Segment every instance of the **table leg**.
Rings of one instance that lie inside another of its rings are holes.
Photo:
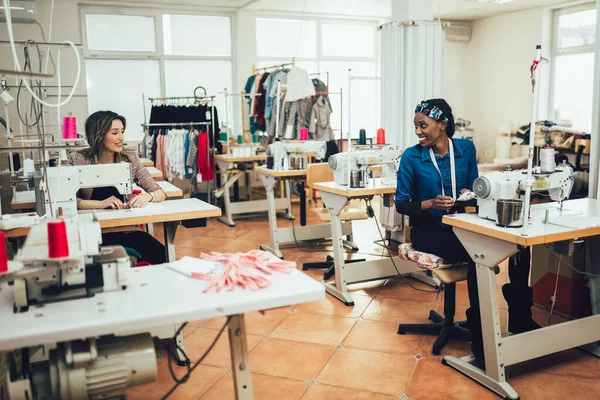
[[[229,188],[227,184],[225,184],[225,190],[223,191],[224,201],[225,215],[218,218],[219,221],[222,222],[231,227],[235,227],[235,223],[233,220],[231,210],[231,201],[230,197]]]
[[[235,392],[237,400],[253,400],[253,390],[249,362],[249,358],[246,334],[244,318],[244,314],[239,314],[233,316],[228,325],[228,329],[230,349]]]
[[[285,216],[287,219],[292,220],[294,219],[292,208],[291,197],[291,188],[290,181],[286,179],[284,180],[285,184],[285,188],[287,203],[287,208]]]
[[[306,199],[305,182],[301,181],[297,183],[297,189],[299,193],[300,199],[300,225],[302,226],[306,226],[307,221],[306,220]]]
[[[240,196],[239,192],[240,190],[239,185],[239,181],[236,181],[234,184],[234,200],[235,202],[239,202],[240,200]]]
[[[332,243],[334,256],[335,278],[335,285],[323,281],[327,292],[342,301],[346,306],[354,306],[354,301],[347,291],[346,282],[344,275],[345,262],[344,253],[344,240],[342,230],[341,219],[340,215],[342,210],[349,200],[345,197],[323,192],[321,192],[321,196],[329,211],[332,237]]]
[[[164,239],[166,256],[166,262],[172,262],[176,261],[175,248],[174,240],[177,226],[180,222],[163,222]]]
[[[271,241],[269,245],[261,245],[260,249],[270,252],[278,257],[283,259],[283,256],[279,248],[279,243],[277,235],[277,216],[275,202],[274,188],[276,184],[276,178],[268,175],[261,174],[261,178],[265,187],[268,205],[268,215]]]

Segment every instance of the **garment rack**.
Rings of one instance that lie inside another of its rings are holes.
[[[281,64],[270,66],[265,67],[257,68],[253,66],[252,69],[252,75],[256,75],[257,73],[262,71],[266,71],[270,69],[279,69],[283,68],[287,66],[291,66],[294,67],[295,65],[295,58],[292,58],[292,61],[288,63]]]

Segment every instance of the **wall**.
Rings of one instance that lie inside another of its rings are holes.
[[[468,119],[469,115],[467,115],[465,108],[464,90],[465,78],[465,65],[467,62],[467,56],[468,42],[446,41],[444,51],[444,97],[452,107],[455,118],[462,117]]]
[[[543,8],[537,8],[478,20],[472,24],[472,38],[468,44],[464,64],[464,78],[463,93],[465,112],[463,117],[472,121],[480,162],[491,162],[494,157],[497,132],[502,125],[514,122],[520,126],[530,122],[532,98],[529,68],[535,55],[535,45],[540,44],[546,45],[544,53],[548,58],[550,49],[547,45],[549,40],[551,18],[547,18],[550,11]],[[545,116],[547,108],[545,101],[547,94],[542,92],[540,106],[541,116]],[[545,74],[549,74],[548,66],[544,67]]]

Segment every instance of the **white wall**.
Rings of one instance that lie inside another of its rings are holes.
[[[444,51],[444,97],[452,108],[455,119],[462,117],[468,119],[469,117],[465,109],[464,89],[465,81],[465,64],[467,61],[467,55],[468,43],[446,40]]]
[[[481,162],[491,162],[494,156],[497,132],[503,124],[509,124],[513,121],[520,126],[530,122],[532,98],[529,68],[535,55],[536,44],[549,45],[550,25],[549,11],[541,7],[529,10],[478,20],[472,24],[472,37],[467,46],[466,56],[463,62],[464,72],[463,96],[464,102],[464,118],[472,121],[472,126],[475,132],[475,141]],[[540,103],[541,116],[546,117],[547,104],[543,100]],[[546,56],[550,56],[550,49],[547,45],[543,50]],[[548,66],[544,66],[544,73],[549,74]],[[542,92],[542,100],[547,98],[547,94]]]

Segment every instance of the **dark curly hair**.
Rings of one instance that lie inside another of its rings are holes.
[[[105,110],[107,111],[98,111],[90,115],[85,122],[85,132],[88,144],[90,147],[80,151],[86,158],[93,162],[96,160],[100,153],[105,136],[110,131],[113,120],[119,120],[122,122],[124,129],[126,126],[126,118],[112,111]],[[122,162],[120,161],[130,162],[129,158],[124,151],[120,153],[115,153],[115,162]]]
[[[445,117],[447,118],[447,122],[446,133],[449,138],[453,136],[455,132],[455,123],[453,114],[452,109],[448,103],[444,99],[440,98],[436,98],[432,99],[426,100],[424,102],[436,107],[440,109]]]

